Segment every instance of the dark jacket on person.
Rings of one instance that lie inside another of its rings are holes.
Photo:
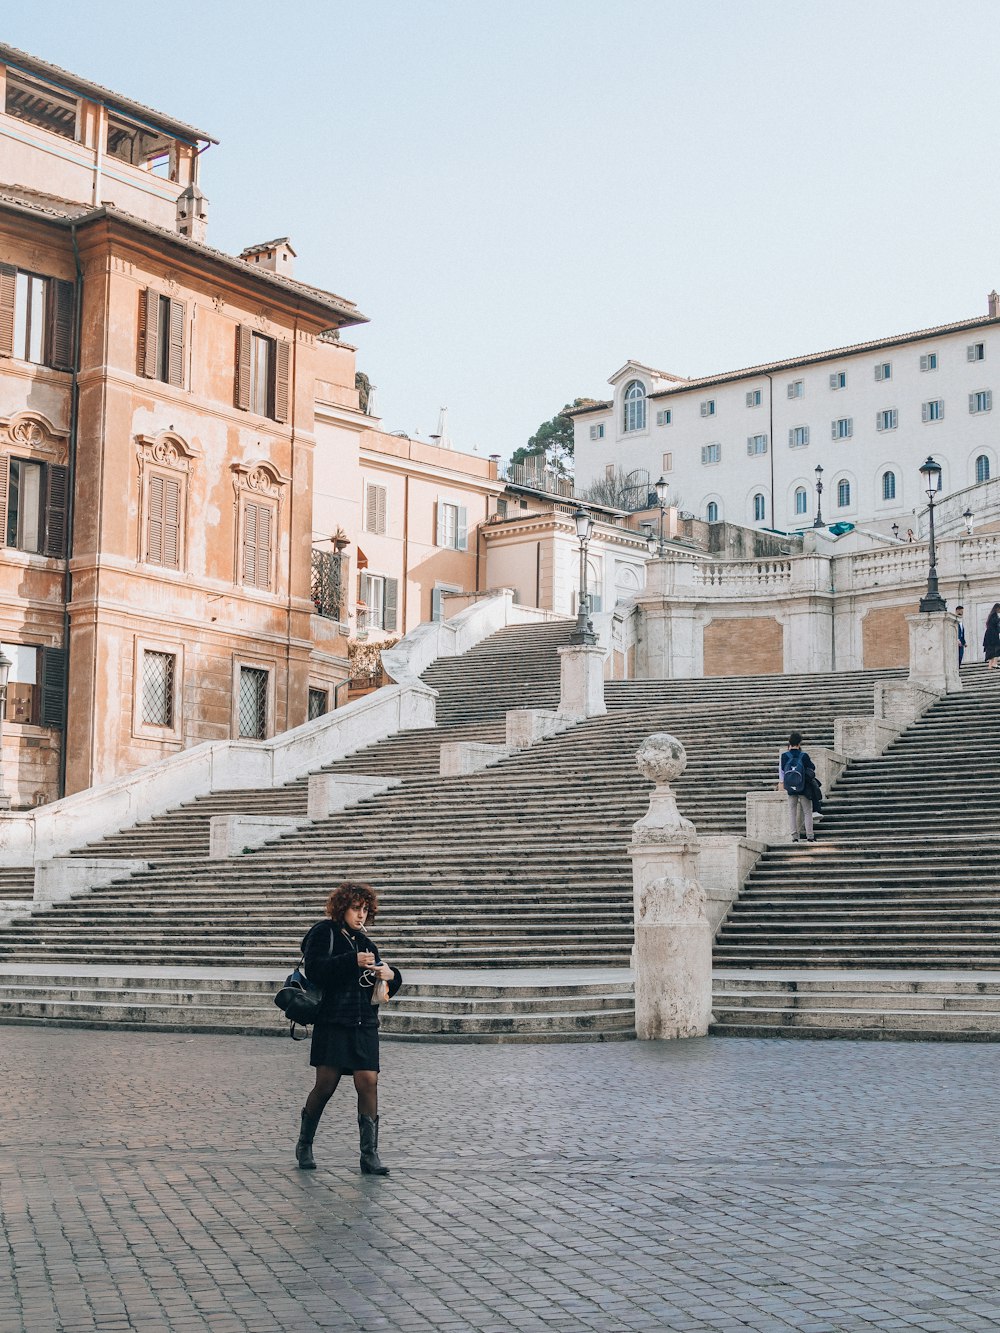
[[[378,1026],[378,1007],[371,1002],[372,991],[371,974],[358,967],[356,954],[369,951],[380,961],[380,955],[373,941],[363,932],[353,931],[342,922],[326,919],[315,924],[301,941],[307,979],[323,989],[323,1000],[317,1023],[349,1027]],[[393,967],[393,978],[388,983],[389,996],[395,995],[402,983],[401,972]]]
[[[779,763],[779,781],[783,778],[785,772],[792,762],[792,756],[798,756],[801,760],[804,777],[804,787],[800,795],[810,800],[814,812],[822,812],[822,788],[816,772],[815,764],[807,753],[801,749],[795,750],[789,749],[782,753]]]
[[[1000,617],[991,612],[987,620],[983,644],[984,656],[987,661],[1000,658]]]

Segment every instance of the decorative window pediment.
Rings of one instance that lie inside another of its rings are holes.
[[[180,435],[165,429],[153,435],[140,435],[136,436],[137,446],[137,455],[141,464],[151,463],[159,466],[185,472],[189,471],[192,463],[201,457],[201,450],[183,439]]]
[[[21,411],[0,420],[0,449],[8,449],[46,456],[54,460],[65,461],[68,432],[59,430],[41,413],[30,411]]]

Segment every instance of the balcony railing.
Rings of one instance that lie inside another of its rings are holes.
[[[342,553],[313,549],[311,569],[311,596],[317,614],[325,618],[342,622],[345,617],[345,588],[346,558]]]

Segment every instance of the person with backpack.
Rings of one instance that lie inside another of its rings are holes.
[[[800,841],[800,831],[804,825],[805,841],[815,842],[813,815],[813,796],[817,786],[816,771],[813,761],[801,747],[801,734],[794,731],[789,736],[788,749],[782,753],[779,763],[779,788],[783,788],[788,796],[791,839],[794,843]]]

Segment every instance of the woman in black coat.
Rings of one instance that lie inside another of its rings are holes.
[[[1000,603],[995,603],[987,619],[983,644],[984,656],[988,666],[995,669],[1000,665]]]
[[[401,973],[383,962],[373,941],[364,932],[365,925],[376,916],[378,902],[374,890],[366,883],[344,882],[327,897],[326,919],[313,926],[302,941],[306,977],[324,990],[322,1005],[313,1032],[310,1061],[316,1072],[315,1084],[302,1111],[299,1137],[294,1151],[300,1169],[315,1169],[312,1146],[318,1123],[343,1074],[352,1073],[357,1094],[361,1170],[363,1174],[388,1175],[379,1158],[377,1092],[379,1061],[377,984],[386,983],[388,996],[395,995],[402,983]]]

